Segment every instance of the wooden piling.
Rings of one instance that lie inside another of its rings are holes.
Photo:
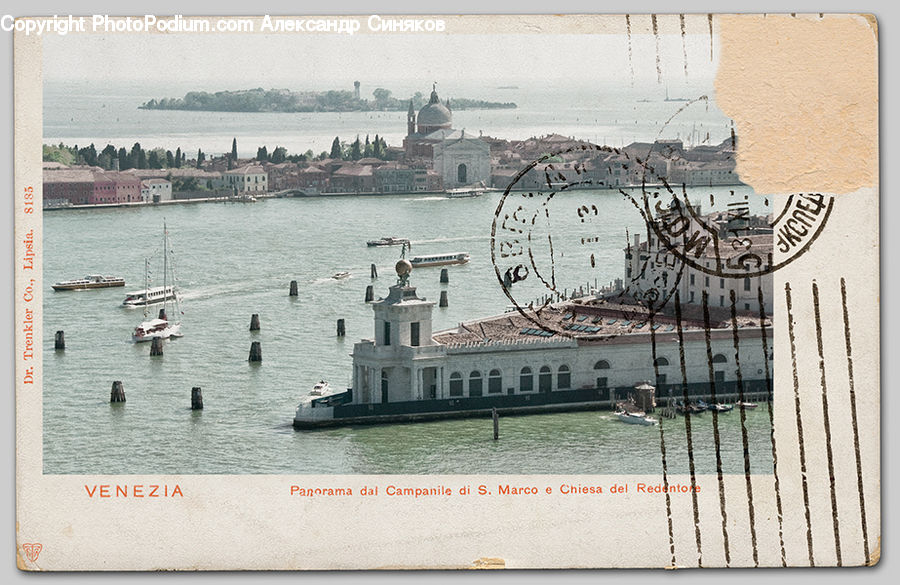
[[[191,410],[203,410],[203,401],[201,387],[193,387],[191,391]]]
[[[113,381],[110,398],[110,403],[117,403],[126,402],[126,399],[124,391],[122,381]]]
[[[448,295],[446,290],[442,291],[441,291],[439,303],[439,307],[448,307]]]
[[[163,356],[163,338],[156,337],[152,339],[150,352],[150,356]]]
[[[260,331],[260,325],[259,314],[252,314],[250,324],[249,331]]]
[[[289,296],[295,297],[298,296],[298,288],[297,281],[293,279],[290,283],[290,289]]]
[[[371,302],[374,300],[374,289],[373,285],[369,285],[366,287],[365,296],[365,301],[366,303]]]
[[[251,343],[251,346],[248,361],[251,362],[262,362],[261,344],[259,341],[255,341]]]
[[[449,272],[447,268],[442,268],[440,274],[440,282],[441,284],[445,284],[449,283]]]
[[[498,441],[499,437],[499,418],[498,413],[496,407],[492,408],[493,432],[493,439]]]
[[[55,350],[65,350],[65,339],[63,330],[60,330],[55,333]]]
[[[340,337],[344,337],[345,335],[345,320],[342,318],[337,320],[337,336]]]
[[[378,278],[376,264],[372,263],[370,267],[370,278],[374,279]]]

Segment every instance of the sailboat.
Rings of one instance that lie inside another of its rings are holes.
[[[163,256],[163,290],[172,290],[171,298],[166,295],[157,318],[149,319],[149,304],[144,305],[144,321],[133,330],[132,341],[137,342],[150,341],[155,338],[166,339],[172,337],[181,337],[181,318],[182,313],[176,287],[174,272],[174,251],[170,249],[166,224],[164,222]],[[149,290],[149,260],[145,264],[145,288]],[[175,320],[169,320],[170,300],[176,313]],[[171,268],[169,260],[170,254],[172,257]],[[171,285],[169,283],[171,270]]]

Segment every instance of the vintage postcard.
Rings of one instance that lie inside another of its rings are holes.
[[[875,565],[881,554],[880,447],[878,26],[865,14],[757,14],[204,16],[87,14],[1,20],[15,50],[15,313],[17,564],[26,571],[109,570],[827,567]]]

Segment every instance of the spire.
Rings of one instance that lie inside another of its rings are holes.
[[[414,113],[413,101],[411,98],[409,102],[408,115],[413,115]]]

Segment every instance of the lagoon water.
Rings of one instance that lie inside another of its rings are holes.
[[[435,301],[447,289],[451,306],[434,310],[435,330],[456,326],[461,321],[504,312],[510,303],[498,284],[490,258],[490,232],[499,192],[470,200],[416,195],[266,200],[255,203],[212,203],[124,209],[61,210],[44,213],[44,466],[47,474],[472,473],[578,474],[661,473],[660,428],[625,425],[605,411],[502,417],[500,441],[493,441],[490,418],[296,432],[290,424],[298,401],[321,378],[342,389],[350,380],[352,343],[373,334],[372,310],[363,301],[366,285],[374,284],[376,297],[387,295],[399,248],[367,248],[364,241],[384,236],[410,237],[413,253],[469,252],[470,264],[450,267],[450,284],[440,285],[438,268],[416,270],[410,279],[421,295]],[[309,115],[136,112],[136,103],[155,96],[128,88],[102,96],[45,91],[45,141],[127,145],[138,138],[144,146],[225,151],[240,127],[239,143],[247,150],[262,143],[286,145],[293,152],[320,144],[366,120],[396,145],[405,126],[402,114],[319,114],[308,134],[285,126],[283,115],[298,121]],[[553,199],[554,234],[558,234],[558,273],[569,279],[562,285],[570,288],[596,281],[602,285],[623,275],[626,234],[642,230],[643,221],[630,200],[616,191],[565,192]],[[145,256],[153,256],[155,284],[160,284],[163,221],[169,228],[183,301],[183,338],[166,342],[164,357],[149,358],[149,344],[132,344],[130,334],[143,312],[120,306],[126,290],[143,288]],[[503,112],[465,112],[458,117],[490,117],[511,137],[525,137],[558,121],[577,126],[579,113],[569,109],[547,122],[514,110]],[[751,471],[771,472],[768,410],[747,411]],[[719,416],[724,472],[743,473],[740,415],[736,412]],[[689,472],[684,418],[662,421],[669,474]],[[697,473],[715,473],[711,414],[692,419]],[[91,273],[125,276],[126,288],[54,293],[51,283]],[[601,210],[590,231],[599,238],[596,269],[587,270],[576,209],[588,200]],[[112,381],[122,380],[128,402],[114,406],[108,403]],[[190,411],[191,387],[201,386],[206,409]],[[252,341],[261,341],[263,363],[249,365],[247,358]],[[705,200],[711,193],[722,199],[729,189],[696,189],[688,194]],[[53,335],[64,329],[68,348],[54,352]],[[536,298],[547,290],[517,288],[521,300]],[[637,139],[653,140],[655,122],[647,122]],[[248,331],[251,314],[259,313],[262,326],[258,334]],[[336,319],[346,319],[347,337],[335,336]],[[609,131],[613,139],[631,141],[620,126]],[[300,297],[288,297],[289,281],[299,281]],[[370,263],[378,265],[379,279],[369,279]],[[337,271],[350,271],[348,280],[330,279]],[[753,198],[755,211],[763,211],[762,198]],[[736,195],[753,193],[740,187]]]

